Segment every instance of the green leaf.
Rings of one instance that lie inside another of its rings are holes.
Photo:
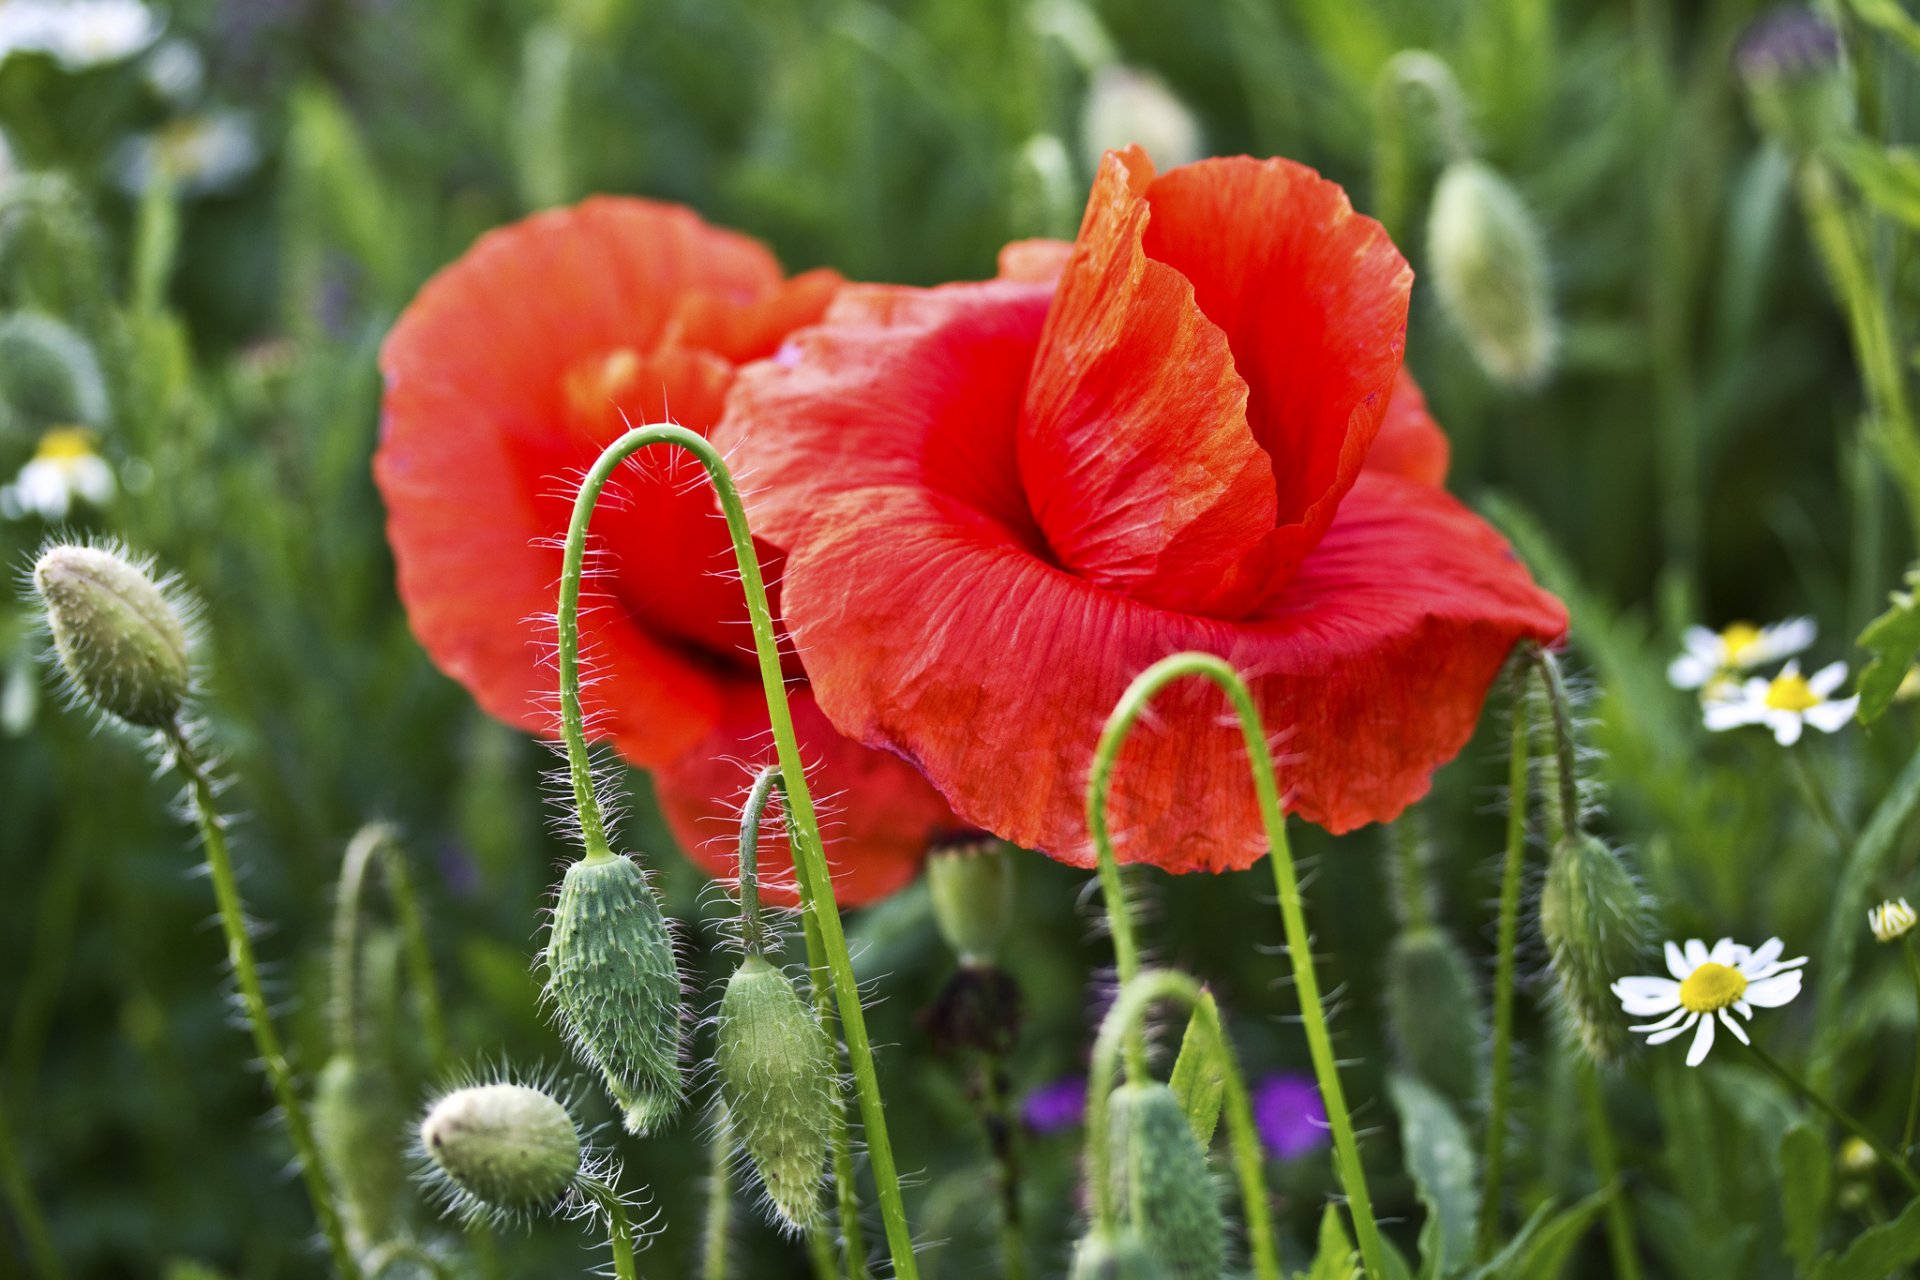
[[[1859,677],[1858,688],[1860,698],[1859,719],[1869,725],[1885,713],[1920,651],[1920,608],[1912,591],[1890,593],[1891,608],[1870,622],[1860,635],[1856,644],[1874,655]],[[1920,572],[1909,570],[1906,581],[1909,587],[1920,586]]]
[[[1310,1270],[1301,1274],[1304,1280],[1352,1280],[1358,1270],[1355,1248],[1337,1208],[1330,1203],[1323,1210],[1316,1252]]]
[[[1903,47],[1910,56],[1920,58],[1920,26],[1906,12],[1898,0],[1852,0],[1852,9],[1861,20],[1893,39]]]
[[[1225,1076],[1213,1038],[1206,1031],[1200,1013],[1197,1009],[1189,1020],[1169,1083],[1202,1147],[1210,1146],[1220,1117],[1223,1103]]]
[[[1473,1272],[1469,1280],[1557,1280],[1575,1246],[1590,1229],[1614,1193],[1613,1187],[1606,1187],[1592,1194],[1561,1213],[1554,1216],[1551,1203],[1541,1205],[1514,1239],[1485,1266]]]
[[[1803,1121],[1789,1128],[1783,1136],[1778,1149],[1782,1208],[1786,1250],[1803,1268],[1810,1264],[1818,1246],[1820,1229],[1831,1190],[1831,1157],[1825,1141],[1814,1126]]]
[[[1920,1198],[1916,1198],[1896,1220],[1871,1228],[1859,1236],[1842,1254],[1825,1256],[1813,1270],[1813,1280],[1883,1280],[1908,1264],[1920,1260]]]
[[[1449,1275],[1469,1261],[1479,1200],[1474,1155],[1469,1135],[1445,1099],[1417,1077],[1395,1074],[1389,1077],[1388,1090],[1401,1121],[1407,1168],[1427,1215],[1419,1237],[1422,1277]]]
[[[1920,153],[1908,148],[1887,148],[1855,139],[1847,139],[1834,144],[1831,150],[1832,157],[1865,199],[1885,214],[1910,226],[1920,227]]]

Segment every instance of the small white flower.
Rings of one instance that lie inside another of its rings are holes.
[[[1611,984],[1627,1015],[1659,1019],[1630,1029],[1647,1035],[1649,1045],[1660,1045],[1691,1030],[1695,1033],[1686,1061],[1689,1067],[1699,1065],[1714,1043],[1716,1020],[1744,1044],[1751,1041],[1732,1013],[1751,1021],[1754,1007],[1771,1008],[1786,1005],[1801,992],[1803,958],[1780,960],[1785,945],[1776,937],[1753,949],[1723,937],[1710,950],[1702,940],[1690,939],[1683,946],[1669,940],[1664,946],[1670,977],[1625,977]]]
[[[92,434],[79,427],[59,427],[45,433],[33,459],[26,463],[12,484],[0,488],[0,514],[15,520],[32,513],[49,522],[64,518],[77,500],[99,507],[111,500],[117,487],[110,465],[94,450]]]
[[[1683,637],[1685,651],[1673,660],[1668,669],[1670,684],[1679,689],[1706,689],[1729,676],[1799,654],[1814,643],[1818,630],[1812,618],[1799,617],[1762,627],[1737,621],[1718,633],[1696,626],[1687,628]]]
[[[179,108],[189,106],[199,94],[206,80],[205,60],[197,47],[184,38],[175,37],[158,44],[144,64],[144,75],[147,82],[160,97]]]
[[[1113,63],[1096,71],[1082,110],[1082,143],[1090,163],[1097,164],[1107,150],[1139,144],[1161,171],[1191,162],[1204,154],[1200,128],[1192,112],[1159,77],[1149,72]]]
[[[47,53],[70,72],[123,61],[146,49],[159,36],[161,21],[141,0],[7,0],[0,4],[0,60],[15,52]]]
[[[1782,746],[1795,744],[1808,724],[1828,734],[1837,732],[1852,719],[1858,707],[1858,695],[1836,700],[1829,696],[1845,681],[1848,666],[1843,662],[1831,663],[1810,677],[1801,676],[1797,662],[1791,662],[1773,679],[1753,678],[1722,690],[1710,691],[1702,704],[1705,728],[1716,732],[1746,725],[1763,724],[1771,729]]]
[[[161,177],[183,194],[207,194],[230,188],[255,167],[260,154],[251,125],[244,116],[231,110],[182,117],[155,131],[126,139],[116,150],[113,161],[117,182],[131,194],[138,194]]]
[[[1897,900],[1882,902],[1869,911],[1869,926],[1875,938],[1882,943],[1891,943],[1903,937],[1920,922],[1920,916],[1904,897]]]

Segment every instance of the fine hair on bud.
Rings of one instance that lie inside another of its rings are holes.
[[[1394,939],[1387,958],[1385,984],[1389,1034],[1403,1065],[1458,1106],[1470,1106],[1479,1099],[1487,1053],[1487,1013],[1469,958],[1446,930],[1424,924],[1403,929]]]
[[[1163,1266],[1148,1248],[1137,1231],[1128,1226],[1112,1233],[1090,1232],[1076,1244],[1068,1280],[1169,1280],[1173,1273]]]
[[[677,1113],[685,1096],[681,1065],[685,1034],[678,963],[668,926],[656,896],[637,862],[625,856],[584,857],[570,865],[560,890],[546,956],[550,995],[562,1028],[583,1061],[603,1073],[609,1092],[623,1109],[625,1127],[636,1135],[650,1131]]]
[[[33,587],[41,602],[58,661],[79,700],[123,722],[143,729],[164,730],[176,727],[193,689],[189,612],[146,567],[114,547],[61,542],[44,548],[30,571]]]
[[[942,937],[963,962],[974,966],[993,961],[1006,935],[1012,915],[1013,863],[1003,842],[991,836],[937,843],[929,856],[926,869],[934,915]]]
[[[1512,387],[1528,387],[1540,383],[1551,371],[1559,341],[1552,306],[1547,254],[1535,218],[1508,181],[1488,165],[1470,158],[1451,162],[1438,179],[1429,214],[1428,257],[1438,298],[1478,363],[1493,379]]]
[[[315,1138],[328,1174],[342,1198],[348,1229],[360,1248],[370,1247],[391,1238],[397,1226],[406,1178],[403,1141],[407,1117],[392,1075],[376,1062],[370,1062],[356,1054],[340,1053],[331,1058],[317,1076],[312,1110]]]
[[[455,1088],[431,1103],[419,1124],[418,1142],[431,1182],[452,1212],[466,1219],[516,1220],[566,1211],[578,1179],[591,1175],[580,1131],[566,1105],[546,1088],[504,1081]]]
[[[1148,1253],[1172,1280],[1218,1280],[1224,1266],[1226,1229],[1218,1188],[1209,1169],[1208,1158],[1175,1094],[1168,1085],[1157,1081],[1116,1087],[1109,1098],[1109,1155],[1114,1193]]]
[[[1539,907],[1539,918],[1562,1010],[1580,1045],[1598,1062],[1612,1061],[1629,1040],[1626,1021],[1610,986],[1619,978],[1640,972],[1651,945],[1651,920],[1644,894],[1621,854],[1590,834],[1575,829],[1563,835],[1551,851]]]
[[[810,1230],[818,1223],[836,1076],[831,1048],[825,1033],[789,977],[759,954],[746,956],[728,982],[720,1002],[716,1031],[715,1070],[732,1131],[766,1191],[767,1201],[779,1223],[797,1231]]]

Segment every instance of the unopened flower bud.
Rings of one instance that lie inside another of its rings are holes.
[[[1172,1274],[1155,1257],[1141,1239],[1139,1233],[1128,1227],[1111,1234],[1093,1232],[1082,1238],[1075,1249],[1069,1280],[1167,1280]]]
[[[1735,51],[1735,66],[1745,86],[1755,122],[1760,129],[1795,152],[1809,152],[1852,130],[1853,100],[1840,33],[1822,17],[1804,8],[1784,7],[1756,20],[1742,37]]]
[[[105,378],[92,347],[79,333],[52,318],[32,312],[15,312],[0,320],[0,427],[34,434],[61,423],[102,427],[110,414]]]
[[[1457,1105],[1471,1104],[1478,1098],[1486,1052],[1487,1030],[1484,1002],[1469,961],[1450,934],[1425,924],[1404,930],[1395,938],[1386,960],[1386,997],[1388,1030],[1403,1065]]]
[[[1173,1091],[1161,1082],[1119,1085],[1109,1098],[1110,1168],[1115,1193],[1146,1250],[1174,1280],[1218,1280],[1224,1267],[1225,1225],[1217,1187],[1211,1175],[1207,1157]]]
[[[1868,917],[1870,929],[1877,940],[1882,943],[1892,943],[1906,936],[1920,920],[1920,916],[1903,896],[1897,900],[1885,901],[1870,909]]]
[[[749,955],[730,979],[719,1007],[715,1061],[721,1093],[733,1132],[738,1136],[781,1221],[797,1230],[809,1230],[817,1221],[833,1103],[834,1066],[827,1038],[789,977],[759,955]]]
[[[1140,145],[1160,170],[1191,163],[1202,155],[1201,129],[1191,110],[1152,72],[1111,63],[1095,72],[1083,109],[1082,140],[1089,163],[1097,164],[1106,151]]]
[[[993,960],[1009,927],[1012,912],[1013,866],[1003,842],[990,836],[935,846],[928,860],[927,874],[935,917],[943,938],[965,964],[978,965]]]
[[[313,1106],[314,1134],[331,1179],[340,1191],[350,1230],[364,1248],[391,1238],[398,1208],[403,1203],[406,1174],[400,1139],[407,1121],[391,1075],[351,1054],[340,1054],[330,1059],[317,1077]]]
[[[1842,1176],[1848,1178],[1862,1178],[1872,1173],[1878,1165],[1878,1158],[1871,1145],[1857,1136],[1850,1136],[1841,1143],[1835,1157],[1836,1166]]]
[[[1547,255],[1537,222],[1511,184],[1494,169],[1476,160],[1460,159],[1448,165],[1437,183],[1429,215],[1428,251],[1437,297],[1478,363],[1492,377],[1511,387],[1537,385],[1551,370],[1559,340],[1551,300]]]
[[[582,1146],[576,1125],[563,1104],[542,1090],[518,1084],[498,1083],[456,1089],[433,1104],[420,1125],[420,1144],[435,1168],[444,1176],[457,1205],[475,1213],[519,1214],[545,1212],[560,1204],[582,1168]]]
[[[1621,855],[1600,840],[1583,832],[1571,831],[1552,850],[1540,902],[1540,921],[1563,1010],[1582,1047],[1597,1060],[1608,1061],[1620,1052],[1628,1040],[1626,1024],[1610,986],[1618,977],[1637,973],[1649,946],[1650,922],[1643,893]]]
[[[566,873],[555,912],[547,956],[551,994],[562,1027],[583,1059],[603,1072],[610,1093],[622,1106],[628,1131],[644,1133],[677,1112],[683,1097],[681,1060],[684,1037],[677,958],[659,903],[638,864],[627,857],[588,857],[575,862]]]
[[[149,574],[120,553],[97,547],[61,543],[44,551],[33,568],[33,584],[42,601],[60,664],[84,699],[128,724],[157,730],[174,726],[192,688],[189,637],[181,613]]]

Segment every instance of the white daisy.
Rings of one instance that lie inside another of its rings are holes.
[[[0,61],[15,51],[48,53],[70,72],[123,61],[147,48],[160,35],[161,20],[140,0],[8,0],[0,6]]]
[[[1890,943],[1898,940],[1911,931],[1920,920],[1920,916],[1903,896],[1901,899],[1885,901],[1869,910],[1869,926],[1875,938],[1882,943]]]
[[[201,195],[229,189],[246,176],[259,161],[259,148],[249,119],[235,111],[225,110],[180,117],[155,131],[124,139],[112,158],[116,179],[129,194],[137,194],[161,178],[182,194]]]
[[[1762,627],[1738,621],[1717,633],[1700,626],[1688,627],[1683,636],[1685,651],[1673,660],[1668,669],[1670,684],[1679,689],[1707,688],[1735,673],[1748,670],[1798,654],[1812,645],[1818,633],[1812,618],[1799,617]]]
[[[1847,667],[1843,661],[1830,664],[1809,677],[1801,675],[1797,662],[1791,662],[1772,680],[1757,677],[1719,691],[1710,691],[1702,704],[1705,727],[1715,732],[1756,723],[1770,727],[1780,745],[1793,745],[1808,724],[1831,735],[1851,721],[1858,707],[1858,695],[1836,700],[1830,697],[1846,679]]]
[[[1805,957],[1780,961],[1784,945],[1778,937],[1752,949],[1723,937],[1710,950],[1702,940],[1690,939],[1683,946],[1669,940],[1664,948],[1671,977],[1625,977],[1611,984],[1627,1015],[1659,1019],[1629,1028],[1647,1035],[1649,1045],[1658,1045],[1693,1030],[1694,1036],[1686,1064],[1697,1067],[1713,1046],[1716,1019],[1744,1044],[1751,1043],[1733,1013],[1751,1021],[1754,1006],[1769,1008],[1783,1006],[1800,994]]]
[[[97,507],[105,505],[113,496],[117,485],[110,465],[95,451],[92,435],[83,428],[70,426],[51,429],[43,437],[33,459],[26,464],[12,483],[0,488],[0,514],[17,520],[30,513],[50,521],[65,518],[76,499]]]

